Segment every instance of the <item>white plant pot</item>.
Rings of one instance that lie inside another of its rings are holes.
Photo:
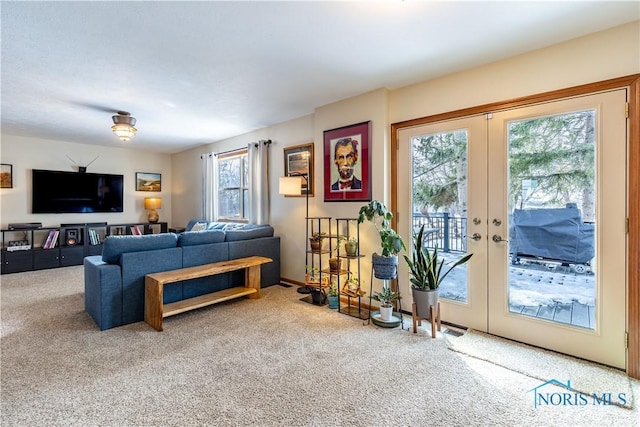
[[[385,306],[384,305],[380,307],[380,314],[381,320],[386,321],[391,321],[393,312],[393,305]]]

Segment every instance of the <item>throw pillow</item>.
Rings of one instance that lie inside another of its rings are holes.
[[[245,224],[243,223],[227,223],[226,225],[225,223],[224,229],[225,231],[234,230],[241,230],[244,228]]]
[[[190,231],[199,231],[206,230],[206,228],[207,224],[205,223],[199,222],[195,224],[194,225]]]

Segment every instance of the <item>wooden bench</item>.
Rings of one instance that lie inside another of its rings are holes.
[[[247,296],[252,299],[260,298],[260,265],[274,261],[269,258],[258,256],[250,257],[242,258],[168,271],[149,274],[145,275],[145,301],[144,320],[155,329],[159,331],[163,331],[163,318],[184,312],[236,298]],[[245,286],[225,289],[211,293],[163,305],[163,289],[165,284],[235,271],[245,268]]]

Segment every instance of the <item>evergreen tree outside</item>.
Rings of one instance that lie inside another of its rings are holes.
[[[516,121],[508,124],[509,174],[508,212],[517,209],[564,207],[568,203],[576,203],[581,210],[584,221],[595,221],[595,110],[575,112]],[[451,216],[466,217],[467,131],[462,129],[416,137],[413,142],[413,211],[422,213],[449,212]]]
[[[514,209],[564,207],[568,203],[576,203],[582,212],[583,221],[595,221],[595,110],[584,111],[512,122],[508,127],[509,153],[509,213]],[[523,187],[523,183],[535,183],[527,189]]]

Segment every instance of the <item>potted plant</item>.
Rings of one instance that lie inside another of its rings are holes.
[[[342,260],[336,256],[332,256],[329,260],[330,271],[333,273],[337,273],[341,272]],[[331,252],[333,253],[337,251],[342,242],[346,240],[346,236],[340,235],[338,238],[335,246]]]
[[[373,223],[380,237],[382,252],[379,256],[376,252],[372,256],[372,260],[375,278],[387,280],[393,279],[397,276],[398,254],[402,249],[406,249],[404,243],[399,235],[390,226],[393,215],[381,201],[373,200],[366,205],[362,206],[359,212],[358,223],[361,223],[367,220]]]
[[[322,246],[323,241],[326,237],[326,233],[322,232],[314,232],[310,238],[309,238],[311,250],[314,251],[320,251]]]
[[[352,257],[353,257],[357,256],[358,242],[355,236],[349,236],[346,241],[344,245],[345,253],[346,251],[347,256]]]
[[[438,257],[438,247],[431,252],[423,246],[424,225],[423,224],[418,233],[414,234],[412,251],[413,259],[404,254],[404,258],[409,268],[411,277],[410,280],[412,290],[413,300],[416,305],[417,313],[418,317],[425,319],[430,319],[429,306],[437,307],[438,299],[438,288],[446,276],[456,267],[469,261],[473,254],[472,253],[466,254],[460,258],[445,270],[444,267],[445,260]]]
[[[380,309],[380,316],[382,321],[392,321],[393,307],[394,309],[393,303],[401,298],[398,292],[392,291],[390,287],[385,285],[381,292],[375,292],[372,296],[374,300],[381,302]]]
[[[328,305],[329,309],[337,309],[339,304],[339,295],[338,286],[336,281],[337,280],[333,279],[330,286],[328,289],[327,293],[327,297]]]
[[[312,284],[319,284],[320,282],[320,272],[318,268],[319,267],[315,267],[307,266],[306,268],[305,281],[307,285]]]
[[[347,279],[343,287],[341,292],[346,295],[350,297],[357,297],[363,295],[360,289],[360,285],[359,278],[354,274],[350,274]]]

